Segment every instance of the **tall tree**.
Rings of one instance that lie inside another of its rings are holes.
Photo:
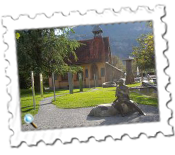
[[[122,61],[118,56],[114,55],[112,55],[111,59],[112,57],[112,65],[118,68],[123,70],[124,72],[126,70],[125,66]]]
[[[137,47],[133,47],[133,52],[132,54],[135,58],[136,64],[139,68],[141,72],[142,73],[146,71],[148,71],[154,69],[155,69],[155,60],[154,43],[154,38],[153,33],[150,33],[146,34],[142,34],[137,40],[137,41],[139,45]],[[152,27],[152,22],[148,22],[147,24],[151,29]]]
[[[25,88],[29,86],[30,84],[30,71],[34,71],[35,75],[36,85],[38,84],[39,85],[39,73],[43,73],[47,77],[51,76],[51,72],[55,72],[59,74],[63,74],[69,71],[74,72],[81,70],[81,68],[76,66],[69,66],[68,63],[72,60],[69,60],[70,55],[73,55],[75,60],[77,60],[77,57],[75,51],[80,45],[80,43],[75,40],[72,40],[68,39],[68,35],[69,31],[73,31],[72,29],[68,28],[50,28],[52,29],[47,29],[27,30],[17,31],[16,34],[17,45],[18,63],[20,82],[20,86],[21,88]],[[36,86],[37,91],[40,87]]]

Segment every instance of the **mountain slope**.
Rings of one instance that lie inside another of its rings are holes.
[[[153,30],[150,28],[146,26],[146,22],[137,22],[133,23],[128,23],[114,24],[100,25],[100,26],[103,31],[102,36],[105,37],[109,36],[111,50],[113,55],[116,55],[120,57],[121,58],[125,58],[129,56],[132,52],[132,47],[138,45],[136,39],[142,34],[152,33]],[[70,33],[70,37],[71,39],[82,40],[89,39],[93,38],[94,34],[93,36],[92,30],[94,26],[89,25],[87,26],[78,26],[73,28],[74,32],[75,31],[74,35],[73,33]]]

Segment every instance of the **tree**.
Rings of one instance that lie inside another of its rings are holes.
[[[134,47],[133,48],[133,52],[132,54],[135,58],[136,64],[139,68],[142,74],[144,73],[142,72],[148,71],[154,69],[155,69],[155,61],[154,44],[154,38],[153,33],[149,33],[147,34],[142,34],[137,40],[137,41],[139,45],[140,46]],[[152,27],[152,22],[147,22],[147,24],[151,29]]]
[[[117,56],[116,55],[112,55],[111,59],[112,57],[112,65],[124,71],[126,70],[124,65],[123,64],[122,60]]]
[[[64,74],[69,71],[74,72],[81,70],[81,67],[74,66],[70,66],[69,67],[68,62],[72,62],[69,59],[70,55],[73,55],[75,60],[77,60],[77,57],[75,51],[80,45],[80,43],[75,40],[72,40],[68,39],[68,35],[69,31],[73,31],[72,29],[68,28],[50,28],[52,29],[47,29],[27,30],[17,31],[16,33],[18,61],[19,74],[20,80],[20,87],[22,88],[26,88],[30,86],[30,71],[34,71],[35,75],[35,79],[36,89],[39,90],[39,73],[43,73],[47,77],[51,76],[51,72],[56,72],[58,74]]]

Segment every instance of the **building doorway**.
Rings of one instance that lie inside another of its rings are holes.
[[[95,78],[95,82],[96,84],[94,85],[98,86],[98,81],[99,77],[98,72],[98,68],[96,64],[94,62],[91,66],[91,79],[94,80]]]

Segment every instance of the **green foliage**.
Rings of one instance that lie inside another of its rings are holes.
[[[153,28],[153,22],[151,21],[147,21],[149,22],[146,22],[147,27]]]
[[[133,47],[133,52],[132,54],[135,58],[136,64],[142,72],[145,71],[155,69],[155,60],[154,43],[154,38],[153,33],[149,33],[147,34],[142,34],[137,40],[137,41],[139,44],[139,46],[135,47]],[[152,27],[152,22],[149,22],[147,23],[149,27]]]
[[[17,40],[18,39],[20,38],[20,34],[18,33],[15,34]]]
[[[118,56],[113,55],[111,56],[112,60],[112,65],[118,68],[123,70],[124,72],[126,70],[125,66],[122,61]]]
[[[153,34],[145,34],[147,35],[143,35],[139,38],[137,40],[139,44],[139,46],[137,47],[133,47],[133,53],[132,53],[134,56],[137,64],[140,70],[141,68],[142,72],[144,70],[152,69],[155,68],[155,60],[154,45]]]
[[[23,88],[27,88],[30,86],[30,71],[34,71],[35,75],[38,75],[38,79],[39,77],[39,73],[43,73],[43,76],[47,76],[46,77],[50,76],[52,72],[56,72],[58,74],[63,74],[69,71],[74,72],[81,70],[81,67],[73,66],[69,66],[68,64],[71,60],[68,59],[72,55],[75,60],[77,60],[77,57],[75,51],[80,45],[80,43],[75,40],[72,40],[68,39],[68,35],[69,31],[73,31],[72,29],[68,28],[54,28],[56,29],[51,28],[51,29],[26,30],[16,31],[17,45],[18,63],[20,82],[20,86],[26,86]]]

